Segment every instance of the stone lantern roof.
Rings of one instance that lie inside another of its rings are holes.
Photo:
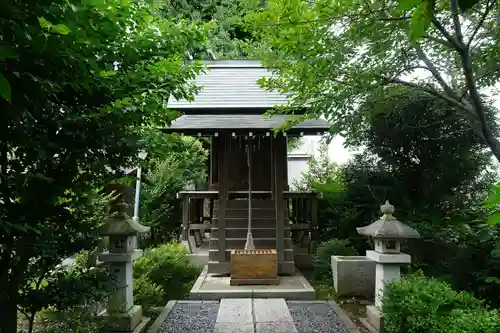
[[[389,203],[389,200],[383,205],[381,205],[381,211],[384,215],[377,221],[367,226],[356,228],[359,234],[379,239],[390,239],[394,240],[401,239],[420,238],[420,234],[415,230],[399,221],[392,215],[394,212],[394,206]]]
[[[137,221],[129,217],[126,212],[128,204],[121,202],[115,205],[116,211],[108,217],[108,221],[100,230],[100,234],[104,236],[123,235],[121,236],[130,235],[134,235],[149,232],[150,228],[141,224]]]

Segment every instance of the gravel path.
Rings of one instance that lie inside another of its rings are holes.
[[[288,302],[289,309],[297,329],[298,333],[349,333],[348,329],[340,318],[333,310],[329,304],[325,302],[317,302],[313,303],[303,302]]]
[[[219,302],[215,301],[202,301],[198,302],[177,302],[174,307],[161,327],[158,333],[209,333],[213,332],[219,308]]]
[[[157,333],[213,333],[215,329],[220,303],[217,301],[179,301],[175,305]],[[349,329],[338,314],[336,314],[330,303],[323,301],[288,301],[287,305],[298,333],[349,333],[354,331]],[[223,332],[231,332],[235,331],[229,327]],[[254,332],[253,328],[243,332]],[[257,333],[261,331],[257,326]]]

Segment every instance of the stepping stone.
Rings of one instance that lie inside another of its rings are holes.
[[[252,306],[252,299],[223,299],[221,300],[218,314],[216,323],[253,323]]]
[[[254,312],[256,333],[297,333],[297,331],[287,304],[284,298],[276,298],[274,299],[253,299],[253,305]]]
[[[275,299],[253,299],[254,307],[255,321],[256,323],[273,322],[292,322],[293,324],[293,319],[288,308],[288,306],[284,298],[279,298]]]

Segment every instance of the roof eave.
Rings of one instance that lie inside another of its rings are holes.
[[[276,131],[275,129],[269,128],[241,128],[235,129],[221,128],[199,129],[177,128],[162,128],[161,131],[168,134],[172,134],[175,133],[190,136],[212,136],[218,133],[233,133],[238,136],[245,135],[249,135],[249,133],[256,135],[260,135]],[[319,135],[323,135],[324,133],[329,131],[329,127],[312,127],[305,128],[297,127],[293,127],[288,129],[284,132],[291,136]]]

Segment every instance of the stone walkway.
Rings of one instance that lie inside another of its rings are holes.
[[[219,301],[171,301],[147,333],[360,333],[356,327],[338,306],[335,302],[325,301],[286,301],[282,298],[272,298],[264,299],[254,298],[238,299],[232,298]]]

